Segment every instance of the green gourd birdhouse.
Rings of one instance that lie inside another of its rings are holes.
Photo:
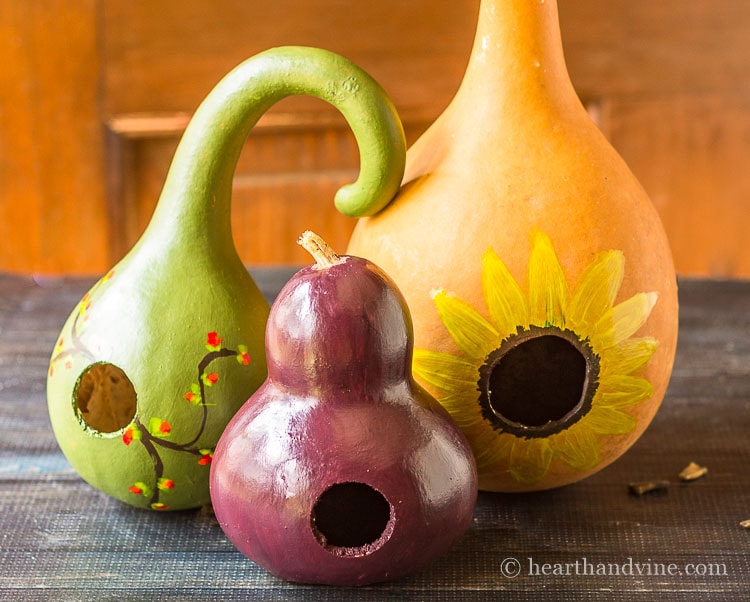
[[[404,169],[405,142],[401,124],[386,93],[370,76],[346,59],[329,51],[304,47],[282,47],[265,51],[240,64],[217,84],[194,114],[179,144],[150,224],[132,250],[89,290],[65,322],[52,353],[47,382],[48,408],[56,439],[72,466],[86,481],[111,496],[135,506],[157,510],[190,508],[209,503],[208,477],[214,448],[228,421],[266,377],[264,335],[269,306],[237,254],[232,237],[230,204],[232,179],[245,139],[261,115],[275,102],[290,95],[311,95],[329,102],[341,112],[352,129],[360,151],[359,179],[336,192],[335,204],[342,213],[353,216],[366,215],[380,210],[397,191]]]

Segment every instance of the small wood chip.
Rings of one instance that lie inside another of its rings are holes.
[[[660,480],[656,481],[650,481],[634,482],[629,484],[629,489],[632,494],[640,496],[650,492],[665,491],[669,488],[670,482],[666,480]]]
[[[746,529],[750,529],[750,519],[748,519],[740,522],[740,526]]]
[[[680,480],[685,482],[692,481],[696,480],[704,476],[708,471],[708,467],[701,466],[694,462],[690,462],[679,474]]]

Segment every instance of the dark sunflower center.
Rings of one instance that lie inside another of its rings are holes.
[[[480,402],[485,417],[499,429],[526,437],[548,436],[566,428],[578,420],[589,411],[597,384],[599,365],[598,358],[587,343],[580,340],[573,332],[552,327],[532,327],[506,339],[499,348],[492,352],[480,370]]]

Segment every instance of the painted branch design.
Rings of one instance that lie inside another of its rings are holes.
[[[129,487],[129,491],[136,495],[143,495],[152,509],[165,510],[170,507],[161,500],[161,493],[175,488],[175,481],[164,474],[165,468],[159,449],[168,449],[179,452],[195,455],[200,466],[209,466],[213,457],[213,448],[202,448],[196,445],[205,430],[210,405],[207,401],[207,390],[219,381],[219,373],[210,371],[211,364],[221,358],[234,356],[241,365],[247,366],[251,362],[247,348],[241,344],[236,351],[222,347],[223,340],[214,331],[207,334],[206,346],[207,353],[198,364],[197,371],[198,378],[183,397],[189,404],[201,410],[202,414],[197,431],[191,439],[184,443],[177,443],[169,439],[172,435],[172,428],[169,422],[159,417],[151,417],[146,424],[137,416],[124,432],[122,438],[125,445],[138,441],[143,445],[151,458],[154,466],[154,477],[150,481],[154,486],[144,481],[138,481]]]

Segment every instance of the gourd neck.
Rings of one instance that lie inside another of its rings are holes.
[[[343,214],[354,217],[376,213],[392,200],[398,190],[404,170],[405,144],[403,128],[393,105],[383,89],[365,72],[342,56],[317,48],[289,46],[270,49],[243,62],[222,79],[197,109],[178,146],[151,223],[141,240],[155,241],[157,245],[168,242],[173,246],[191,244],[196,251],[221,247],[236,256],[232,241],[230,203],[233,175],[246,138],[261,116],[277,101],[291,95],[309,95],[326,101],[341,112],[351,128],[360,151],[360,171],[357,180],[340,188],[333,197],[336,208]]]
[[[538,115],[540,110],[564,110],[580,105],[569,78],[564,58],[556,0],[481,0],[475,39],[466,72],[457,95],[457,100],[468,102],[479,111],[488,110],[526,114],[533,112]]]

